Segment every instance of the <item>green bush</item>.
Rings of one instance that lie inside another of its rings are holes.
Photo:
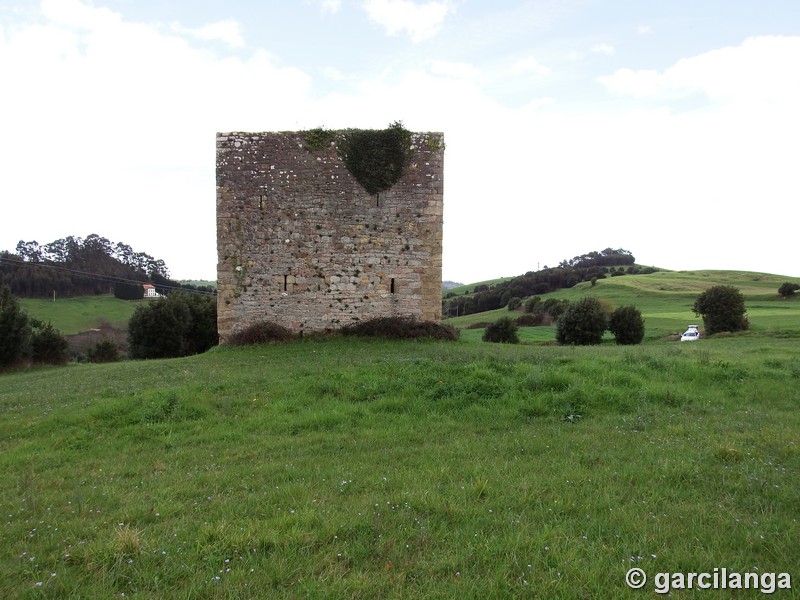
[[[522,303],[522,299],[518,297],[512,297],[508,302],[507,307],[509,311],[513,311],[518,309],[521,305]]]
[[[633,306],[624,306],[618,308],[611,313],[608,327],[615,337],[616,343],[620,345],[628,345],[639,344],[643,341],[645,331],[644,320],[639,310]]]
[[[711,335],[721,332],[734,332],[748,329],[749,323],[746,317],[746,310],[742,293],[737,287],[725,285],[718,285],[710,288],[701,294],[694,302],[693,311],[703,319],[706,334]]]
[[[31,357],[33,362],[41,364],[61,365],[67,363],[69,359],[69,344],[67,340],[58,330],[53,327],[51,323],[44,324],[39,322],[35,322],[31,342]]]
[[[120,360],[119,350],[116,344],[112,340],[104,339],[99,341],[92,347],[87,350],[87,359],[93,363],[101,363],[116,362]]]
[[[275,342],[285,342],[294,339],[295,335],[291,330],[276,323],[263,321],[251,325],[241,330],[234,333],[229,340],[230,345],[257,345]]]
[[[524,313],[535,313],[540,312],[539,308],[541,307],[541,296],[532,296],[525,301],[524,306]]]
[[[794,295],[797,290],[800,290],[800,284],[789,282],[785,282],[779,287],[778,292],[783,298],[788,298]]]
[[[376,337],[390,339],[414,339],[425,338],[454,341],[459,338],[460,333],[456,328],[431,321],[421,321],[408,317],[381,317],[363,321],[361,321],[347,325],[339,331],[345,336]]]
[[[139,359],[180,357],[201,353],[216,345],[218,340],[216,317],[216,299],[210,296],[177,292],[167,297],[152,301],[138,307],[131,318],[128,327],[129,353],[132,358]]]
[[[489,325],[482,336],[482,340],[486,342],[503,343],[508,343],[515,344],[519,342],[518,333],[517,334],[518,327],[514,320],[509,317],[502,317]]]
[[[602,340],[603,335],[607,328],[607,317],[602,305],[596,298],[586,297],[582,299],[572,303],[558,319],[556,325],[556,338],[559,344],[586,345],[592,345],[599,344]]]
[[[549,298],[541,304],[541,308],[544,313],[549,315],[556,321],[567,309],[570,305],[570,301],[566,299]]]
[[[31,340],[32,334],[28,316],[21,308],[16,297],[12,295],[9,287],[3,285],[0,289],[0,368],[12,366],[29,357],[31,349]]]

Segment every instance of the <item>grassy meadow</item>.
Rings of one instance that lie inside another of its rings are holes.
[[[146,302],[146,300],[136,301],[129,301],[118,299],[109,294],[92,296],[82,296],[70,298],[57,298],[55,302],[51,299],[20,299],[20,305],[29,315],[47,322],[51,322],[54,327],[66,335],[71,335],[87,331],[105,324],[109,324],[115,327],[126,328],[128,320],[140,302]]]
[[[612,307],[635,305],[645,318],[645,342],[658,341],[685,330],[689,323],[703,324],[701,319],[691,310],[696,297],[711,286],[721,284],[734,286],[740,289],[744,297],[752,333],[781,335],[786,331],[800,331],[800,297],[787,301],[778,297],[777,288],[785,281],[800,283],[800,279],[763,273],[724,271],[706,271],[688,272],[661,271],[651,274],[616,277],[599,280],[595,286],[585,281],[572,288],[546,294],[543,298],[563,298],[574,300],[584,296],[592,296],[608,301]],[[461,328],[480,322],[490,322],[504,316],[517,317],[522,311],[511,312],[504,308],[496,310],[447,319],[448,324]],[[519,329],[521,342],[535,343],[555,340],[555,326]],[[483,329],[465,331],[470,339],[480,340]],[[606,339],[613,343],[613,336],[606,333]]]
[[[745,292],[753,329],[747,333],[686,343],[667,342],[665,336],[691,322],[692,292],[672,289],[678,278],[636,283],[632,275],[628,292],[614,288],[618,304],[638,303],[655,332],[640,346],[569,347],[483,344],[468,330],[458,342],[393,342],[335,338],[244,348],[222,347],[192,358],[33,369],[0,375],[0,542],[0,598],[636,598],[654,591],[628,590],[623,577],[632,566],[648,573],[712,571],[716,567],[741,572],[789,572],[795,589],[800,572],[800,343],[800,302],[772,299],[774,284]],[[622,276],[582,291],[597,295],[629,279]],[[706,590],[685,594],[726,597]]]

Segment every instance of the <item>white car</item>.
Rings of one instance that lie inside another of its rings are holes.
[[[700,339],[700,333],[698,325],[689,325],[687,331],[681,335],[680,341],[695,341]]]

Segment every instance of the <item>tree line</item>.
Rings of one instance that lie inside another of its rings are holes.
[[[165,295],[174,289],[198,290],[213,293],[213,289],[186,285],[170,279],[169,271],[164,261],[146,253],[134,250],[131,246],[122,242],[113,242],[96,234],[91,234],[85,238],[70,236],[42,245],[35,241],[19,241],[14,252],[6,251],[0,252],[0,287],[5,284],[16,297],[31,298],[51,297],[54,293],[61,297],[109,293],[116,290],[121,291],[121,297],[128,299],[141,298],[142,283],[152,282],[160,294]]]
[[[535,272],[531,271],[507,281],[492,286],[480,285],[475,287],[470,297],[459,297],[452,293],[445,294],[443,305],[443,314],[447,316],[467,315],[502,308],[512,299],[544,294],[559,289],[570,288],[581,282],[590,281],[629,274],[653,273],[656,268],[636,266],[633,254],[629,250],[607,248],[601,251],[592,252],[561,261],[557,267],[546,267]]]

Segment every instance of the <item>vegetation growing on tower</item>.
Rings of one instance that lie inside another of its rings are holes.
[[[348,170],[367,192],[374,195],[389,189],[402,177],[412,155],[412,133],[403,126],[402,122],[396,121],[387,128],[382,130],[347,129],[339,132],[320,128],[309,130],[305,135],[305,147],[310,151],[320,151],[336,141],[339,154]]]

